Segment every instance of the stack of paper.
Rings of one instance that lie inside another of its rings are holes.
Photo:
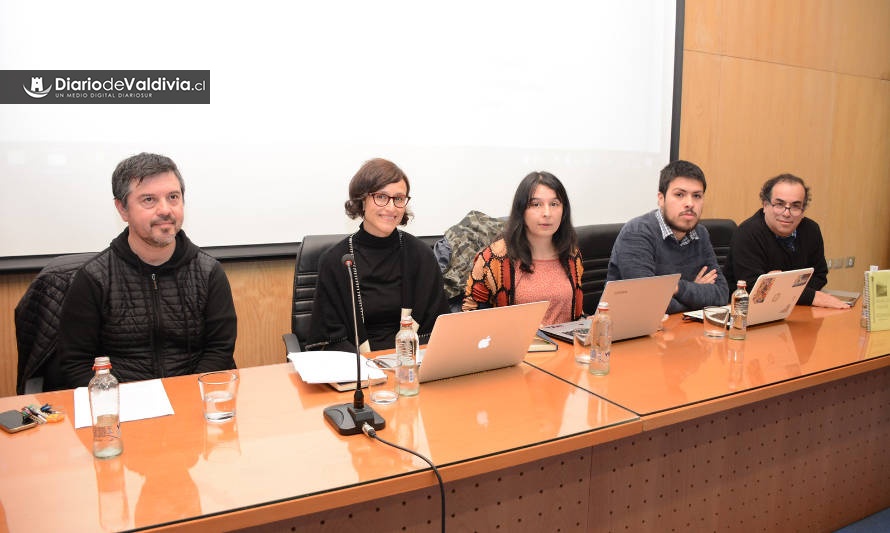
[[[288,358],[303,381],[307,383],[322,383],[329,384],[340,390],[347,390],[350,383],[353,389],[356,379],[356,353],[333,351],[308,351],[288,354]],[[384,372],[376,368],[369,368],[366,357],[360,356],[361,381],[366,383],[368,379],[376,380],[385,378]]]
[[[124,383],[120,384],[120,422],[125,422],[175,414],[161,380],[155,379],[150,380]],[[75,410],[75,428],[88,427],[92,425],[91,412],[87,387],[79,387],[74,390]],[[195,388],[197,397],[197,385],[196,381]]]

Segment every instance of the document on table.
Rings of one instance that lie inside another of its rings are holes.
[[[292,363],[294,368],[299,374],[302,380],[307,383],[321,383],[356,382],[356,353],[336,351],[311,351],[292,353],[288,354],[288,358]],[[381,370],[367,367],[367,358],[360,356],[361,380],[374,379],[380,379],[385,377]]]
[[[161,380],[155,379],[143,381],[124,383],[120,384],[120,422],[126,422],[175,414]],[[91,412],[87,387],[79,387],[74,390],[75,418],[75,428],[91,427]]]

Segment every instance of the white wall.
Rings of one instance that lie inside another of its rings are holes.
[[[440,233],[473,208],[498,216],[507,213],[516,183],[531,170],[550,170],[566,183],[577,224],[623,221],[655,206],[658,170],[669,160],[675,4],[661,0],[632,1],[471,2],[361,1],[280,3],[264,0],[245,4],[164,1],[149,3],[0,2],[0,70],[210,69],[211,105],[0,105],[0,178],[5,199],[0,214],[0,257],[99,250],[123,227],[111,203],[110,174],[119,160],[141,150],[167,154],[179,164],[187,184],[185,228],[196,243],[205,246],[294,242],[306,234],[348,232],[357,226],[342,213],[348,181],[365,159],[379,156],[393,160],[409,174],[415,218],[406,229],[418,235]]]

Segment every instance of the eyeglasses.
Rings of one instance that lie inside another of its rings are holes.
[[[795,217],[801,215],[804,210],[803,206],[796,204],[786,204],[781,202],[778,202],[770,204],[773,210],[776,215],[781,215],[787,210],[789,211],[790,215]]]
[[[391,199],[395,208],[404,208],[410,199],[410,196],[404,196],[400,195],[396,196],[391,196],[382,192],[375,193],[369,193],[367,196],[373,199],[375,204],[380,207],[386,207],[389,203]]]

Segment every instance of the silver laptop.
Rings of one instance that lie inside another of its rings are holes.
[[[613,326],[613,342],[652,334],[659,329],[672,296],[675,292],[681,275],[675,274],[611,281],[606,283],[601,300],[609,303]],[[587,324],[587,319],[542,327],[541,332],[567,342],[572,342],[572,331]]]
[[[763,274],[759,276],[753,287],[748,289],[749,299],[747,322],[749,326],[785,319],[792,311],[813,273],[813,267],[795,270]]]
[[[421,382],[425,382],[516,365],[522,361],[549,305],[547,301],[537,302],[441,315],[437,319],[426,348],[423,352],[419,373]]]
[[[747,321],[747,326],[751,326],[783,320],[790,314],[811,277],[815,269],[809,268],[761,274],[752,286],[748,288],[749,298]],[[702,310],[686,312],[684,315],[698,320],[702,320]]]

